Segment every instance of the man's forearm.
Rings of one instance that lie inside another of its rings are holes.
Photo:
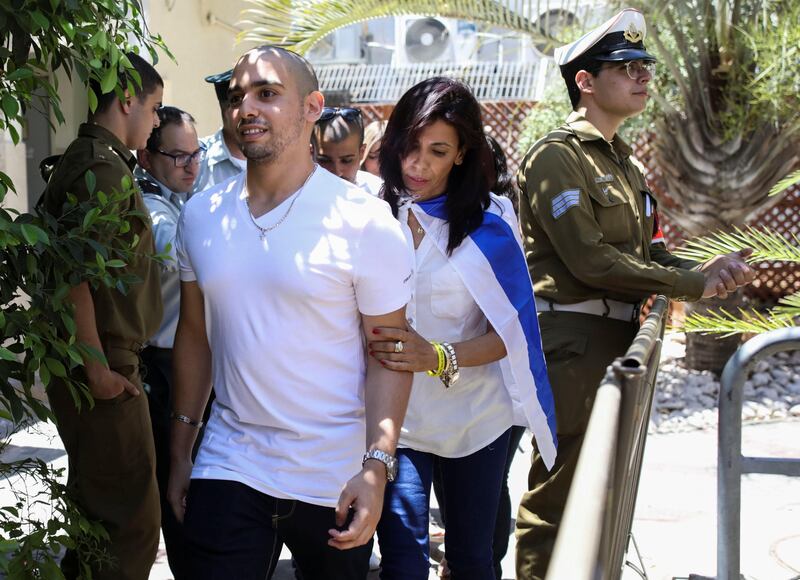
[[[391,371],[385,368],[373,357],[368,357],[365,391],[365,396],[367,439],[366,438],[367,449],[378,449],[394,455],[410,395],[413,373]]]
[[[179,324],[173,350],[173,372],[174,378],[173,411],[196,421],[201,421],[211,390],[211,356],[205,332],[197,332]],[[199,430],[194,426],[175,420],[172,425],[171,434],[171,453],[173,457],[189,458]]]

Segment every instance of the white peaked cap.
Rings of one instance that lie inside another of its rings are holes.
[[[554,54],[554,59],[559,66],[564,66],[585,55],[592,56],[597,60],[607,61],[650,60],[656,60],[653,56],[646,52],[643,43],[646,36],[646,26],[643,14],[636,9],[626,8],[600,26],[590,31],[574,42],[555,49]]]

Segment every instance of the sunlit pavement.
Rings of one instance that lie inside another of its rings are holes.
[[[652,580],[687,578],[691,574],[713,576],[716,566],[716,430],[650,435],[648,439],[633,529],[648,577]],[[747,578],[761,580],[790,580],[800,575],[800,478],[763,475],[745,475],[742,488],[742,571]],[[744,454],[782,457],[800,457],[800,420],[744,426],[743,431]],[[66,457],[53,426],[40,423],[13,436],[1,459],[7,461],[33,455],[46,461],[54,467],[66,467]],[[526,438],[512,465],[510,480],[512,501],[518,502],[526,484],[531,442]],[[0,482],[0,506],[13,503],[13,491],[23,489],[26,484],[16,476]],[[162,547],[150,579],[165,580],[171,578]],[[289,552],[284,549],[275,580],[289,580],[293,578]],[[503,562],[504,578],[513,578],[513,533],[510,551]],[[626,580],[640,578],[631,569],[622,576]],[[640,564],[633,552],[627,556],[638,568]],[[436,578],[434,568],[430,578]]]

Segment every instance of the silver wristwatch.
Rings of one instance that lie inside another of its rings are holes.
[[[386,473],[387,481],[391,482],[394,481],[397,475],[397,461],[395,457],[385,452],[378,449],[373,449],[364,454],[362,461],[362,467],[367,460],[372,459],[378,460],[384,464],[386,468]]]

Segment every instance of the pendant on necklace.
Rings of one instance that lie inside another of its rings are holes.
[[[416,229],[416,233],[421,235],[425,233],[424,229],[421,227],[417,227]]]

